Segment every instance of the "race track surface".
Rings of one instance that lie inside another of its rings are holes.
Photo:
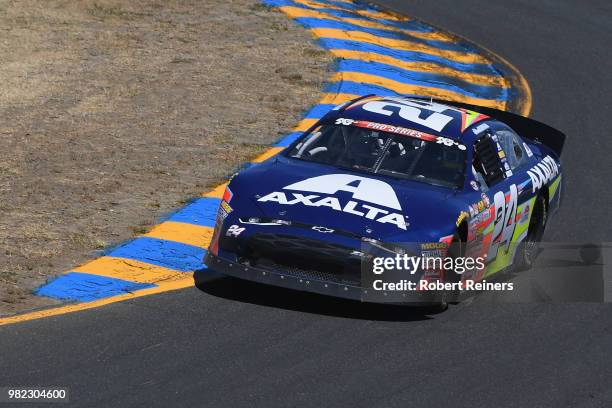
[[[70,387],[72,402],[81,406],[324,406],[412,407],[423,406],[489,407],[494,406],[612,406],[612,307],[608,304],[459,304],[442,314],[428,316],[419,311],[384,306],[372,307],[225,279],[211,280],[205,293],[194,288],[131,300],[96,309],[0,327],[0,386],[53,385]],[[564,151],[565,203],[547,238],[577,242],[610,240],[610,153],[612,149],[607,122],[610,115],[611,30],[612,9],[606,1],[544,1],[508,0],[497,2],[471,0],[405,1],[379,2],[464,36],[508,59],[525,75],[533,91],[532,117],[562,130],[570,137]]]

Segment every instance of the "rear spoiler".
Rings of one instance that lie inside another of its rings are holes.
[[[434,99],[433,101],[439,103],[461,108],[467,109],[484,114],[494,119],[501,121],[510,127],[517,133],[524,138],[543,144],[555,152],[560,158],[567,137],[564,133],[541,122],[512,113],[492,108],[451,101]],[[431,98],[421,98],[429,100]]]

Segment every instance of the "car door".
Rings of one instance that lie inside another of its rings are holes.
[[[483,243],[486,248],[487,275],[506,267],[511,263],[516,245],[512,243],[514,242],[517,223],[517,212],[519,201],[518,185],[525,166],[527,165],[526,154],[518,137],[511,129],[500,126],[492,127],[474,143],[474,166],[481,188],[486,194],[493,209],[492,230],[483,236]]]

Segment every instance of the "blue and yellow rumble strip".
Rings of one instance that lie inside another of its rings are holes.
[[[416,20],[377,8],[368,4],[347,0],[262,0],[265,5],[279,10],[310,31],[320,46],[337,58],[336,70],[327,83],[320,103],[309,110],[294,130],[252,162],[257,163],[272,157],[293,141],[334,106],[361,95],[372,93],[382,95],[422,95],[514,111],[527,116],[531,101],[528,85],[517,70],[497,56],[453,35]],[[102,256],[52,280],[38,289],[35,293],[71,303],[58,307],[0,319],[0,324],[9,323],[90,308],[126,299],[187,287],[193,285],[192,272],[204,268],[203,259],[212,235],[214,220],[225,186],[220,185],[173,214],[146,234],[110,249]]]

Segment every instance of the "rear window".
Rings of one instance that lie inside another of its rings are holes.
[[[313,131],[297,144],[287,155],[294,158],[368,173],[385,175],[401,179],[407,179],[444,187],[459,188],[463,187],[466,156],[465,146],[451,140],[406,129],[401,129],[406,134],[396,134],[400,129],[380,124],[377,129],[337,124],[326,124]],[[381,128],[393,129],[394,133],[377,130]],[[406,135],[412,131],[412,136]]]

